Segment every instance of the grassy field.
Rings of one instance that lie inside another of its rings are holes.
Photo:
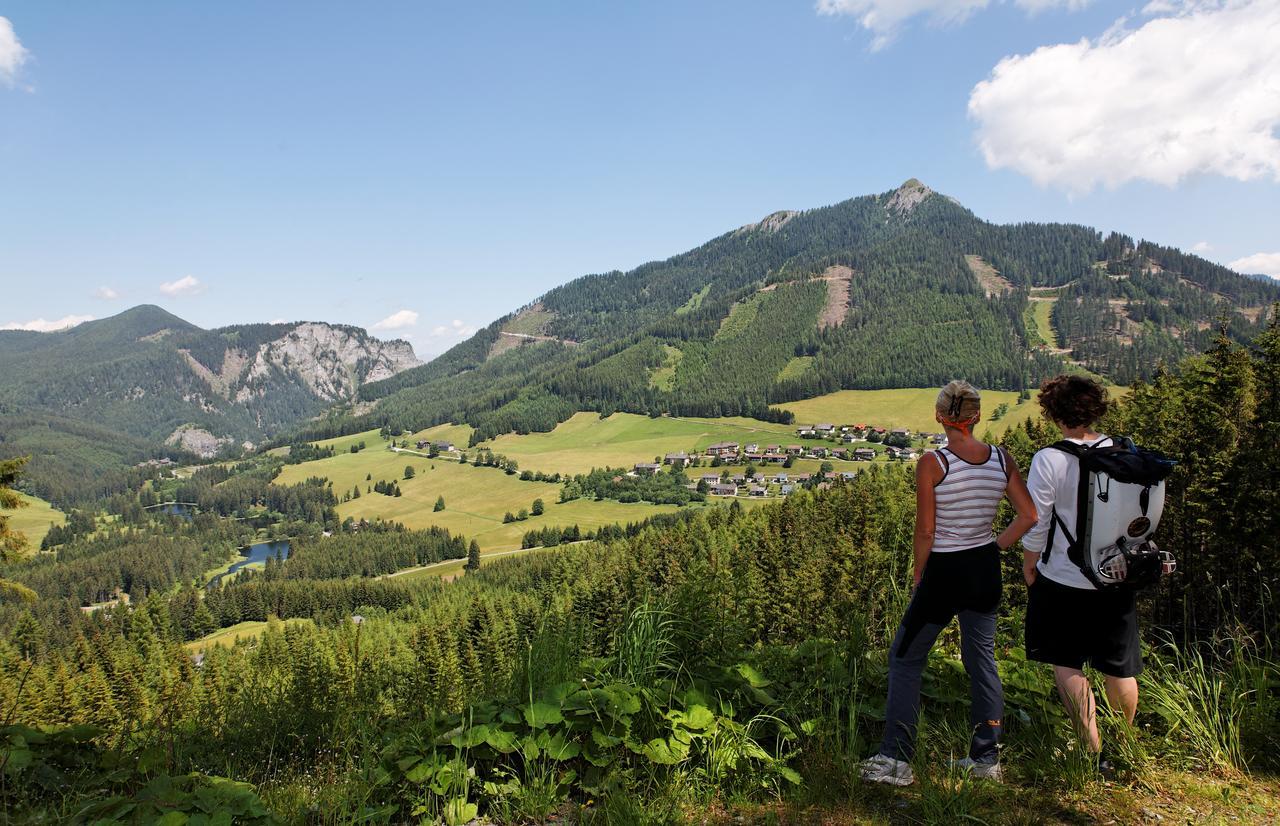
[[[887,390],[844,390],[811,399],[777,405],[794,413],[798,424],[828,423],[837,424],[863,423],[884,427],[906,427],[915,431],[936,432],[941,430],[934,417],[934,402],[939,390],[932,388],[910,388]],[[1033,400],[1017,405],[1017,392],[988,390],[982,392],[984,419],[975,432],[980,436],[989,428],[997,435],[1040,410]],[[1000,403],[1008,404],[1009,411],[999,422],[991,422],[990,417]]]
[[[269,625],[266,621],[247,621],[221,629],[203,637],[184,644],[186,650],[193,653],[216,646],[230,647],[240,640],[255,639],[263,634]],[[309,619],[294,618],[285,621],[284,625],[311,623]]]
[[[5,512],[10,518],[9,524],[12,529],[22,532],[26,537],[29,550],[38,550],[41,542],[49,530],[51,523],[61,525],[65,522],[65,514],[45,501],[19,492],[19,496],[28,506]]]
[[[410,569],[391,574],[384,578],[393,578],[403,582],[410,582],[431,579],[441,579],[452,580],[464,574],[466,559],[458,559]],[[513,556],[555,550],[555,548],[539,548],[515,549],[493,553],[482,556],[480,565],[486,566],[495,561]]]
[[[293,484],[312,476],[323,476],[332,481],[338,497],[358,486],[362,497],[338,505],[340,517],[379,518],[403,523],[412,529],[437,525],[478,541],[483,552],[519,548],[524,532],[545,527],[578,525],[585,530],[613,524],[639,521],[660,512],[671,512],[676,507],[581,500],[558,504],[560,486],[551,483],[522,481],[497,469],[463,464],[441,458],[434,460],[387,450],[375,432],[365,436],[367,448],[356,454],[342,453],[327,459],[285,467],[277,481],[281,484]],[[504,524],[503,514],[530,508],[534,500],[541,498],[547,511],[541,516]],[[365,491],[377,480],[399,480],[402,497],[391,497]],[[405,465],[412,465],[417,473],[412,480],[403,480]],[[445,497],[445,510],[436,512],[432,509],[438,496]]]
[[[654,457],[676,452],[698,449],[719,441],[783,443],[798,442],[793,427],[737,417],[713,419],[687,418],[651,418],[634,414],[616,413],[603,420],[596,413],[580,412],[548,433],[534,433],[522,436],[508,434],[481,445],[517,460],[523,469],[576,474],[607,466],[629,468],[637,462],[652,461]]]
[[[1049,348],[1056,349],[1060,346],[1052,322],[1052,311],[1056,301],[1045,300],[1029,302],[1027,309],[1028,332],[1033,339],[1037,337]]]
[[[450,442],[461,449],[465,449],[474,429],[469,425],[459,425],[445,424],[422,430],[402,439],[409,442],[410,447],[414,446],[418,440],[425,440],[433,442]],[[376,430],[373,436],[377,436]],[[381,439],[378,444],[382,444]]]
[[[277,481],[288,485],[316,475],[330,479],[339,498],[358,487],[362,495],[337,507],[341,517],[392,519],[414,529],[437,525],[478,541],[484,554],[518,548],[525,532],[544,527],[578,525],[585,530],[611,524],[633,522],[676,508],[584,500],[558,504],[560,485],[522,480],[495,469],[461,465],[446,456],[434,459],[386,450],[388,443],[374,430],[324,442],[339,451],[333,458],[286,467]],[[579,412],[548,433],[508,434],[479,445],[518,461],[520,469],[573,475],[606,466],[626,468],[674,452],[700,450],[715,442],[801,444],[792,426],[739,417],[705,418],[649,417],[618,412],[604,419],[594,412]],[[930,432],[941,430],[933,418],[934,388],[839,392],[781,406],[795,413],[797,424],[824,422],[836,424],[864,423]],[[976,433],[998,435],[1039,413],[1033,399],[1018,405],[1016,392],[984,391],[984,418]],[[466,425],[442,425],[415,433],[407,439],[449,440],[463,447],[473,431]],[[547,512],[523,521],[503,523],[504,513],[527,509],[540,497]],[[403,496],[392,498],[368,491],[377,480],[398,481]],[[792,473],[817,472],[819,460],[797,460]],[[999,421],[991,421],[992,412],[1003,402],[1009,409]],[[860,468],[861,464],[835,461],[837,470]],[[350,445],[363,441],[367,448],[355,454],[348,453]],[[415,479],[403,480],[406,464],[415,467]],[[432,507],[439,496],[445,499],[445,510],[436,513]],[[711,470],[697,467],[689,471],[692,479]]]
[[[778,374],[777,379],[783,381],[790,379],[799,378],[809,371],[815,359],[811,356],[798,356],[791,359]]]
[[[676,347],[669,345],[663,345],[666,356],[664,362],[661,366],[650,371],[649,378],[649,386],[664,391],[669,391],[673,388],[676,370],[683,356],[683,351]]]

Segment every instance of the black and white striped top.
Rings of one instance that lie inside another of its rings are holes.
[[[993,446],[986,462],[970,463],[945,447],[937,451],[936,456],[944,471],[943,479],[935,487],[935,525],[932,552],[953,552],[981,546],[991,541],[993,525],[999,502],[1003,498],[1008,481],[1003,452]]]

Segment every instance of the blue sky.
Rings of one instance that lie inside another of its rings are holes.
[[[103,317],[139,303],[156,303],[204,327],[251,321],[311,319],[375,326],[383,337],[408,336],[420,353],[440,353],[472,330],[571,278],[669,256],[777,209],[812,207],[891,188],[913,175],[993,221],[1070,221],[1121,231],[1280,274],[1280,63],[1277,0],[1157,0],[1149,5],[1079,0],[864,0],[600,3],[65,2],[0,0],[0,326]]]

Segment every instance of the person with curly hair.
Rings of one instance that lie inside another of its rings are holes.
[[[998,748],[1003,712],[1003,692],[994,656],[997,611],[1002,593],[1001,555],[1037,522],[1036,512],[1016,464],[1005,449],[976,440],[971,432],[981,416],[979,391],[967,382],[954,381],[943,387],[936,400],[936,420],[946,429],[947,445],[919,460],[916,470],[917,510],[914,537],[913,596],[889,650],[889,684],[884,735],[878,752],[859,766],[863,780],[904,787],[915,780],[912,769],[923,671],[933,644],[952,619],[959,618],[962,660],[970,681],[971,740],[968,755],[953,763],[976,777],[1001,779]],[[1007,496],[1018,516],[998,537],[992,533],[999,502]]]
[[[1055,512],[1063,524],[1076,524],[1079,475],[1079,461],[1061,450],[1047,448],[1035,453],[1028,476],[1028,487],[1038,513],[1038,523],[1024,536],[1024,577],[1029,589],[1025,628],[1027,659],[1053,665],[1058,694],[1087,748],[1099,757],[1101,770],[1110,771],[1110,764],[1102,758],[1094,694],[1083,668],[1086,662],[1104,675],[1107,701],[1131,723],[1139,700],[1136,676],[1143,669],[1133,589],[1099,591],[1068,555],[1065,532],[1054,529]],[[1106,389],[1092,378],[1063,374],[1043,383],[1038,401],[1045,415],[1060,428],[1065,439],[1089,447],[1110,443],[1111,437],[1095,431],[1095,424],[1110,409]]]

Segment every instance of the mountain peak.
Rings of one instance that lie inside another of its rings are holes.
[[[909,179],[891,194],[886,205],[889,210],[900,215],[908,214],[935,192],[917,179],[913,177]]]

